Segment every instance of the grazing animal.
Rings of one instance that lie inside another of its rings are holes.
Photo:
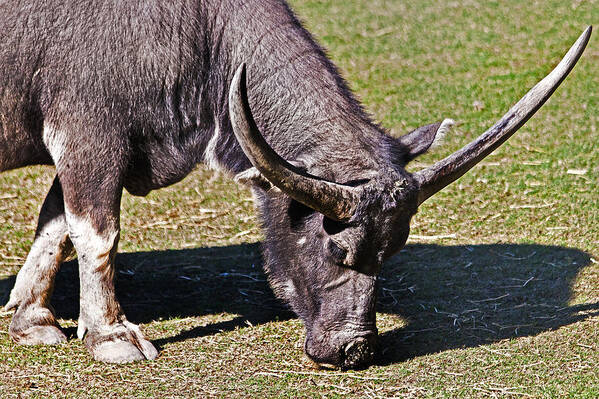
[[[262,216],[266,238],[264,246],[265,268],[274,291],[301,317],[306,327],[305,351],[314,362],[349,368],[364,366],[372,360],[376,336],[375,310],[377,278],[384,260],[402,248],[408,236],[410,220],[422,202],[462,175],[506,140],[543,104],[579,59],[592,31],[589,26],[555,70],[536,86],[493,127],[460,151],[413,175],[404,169],[407,163],[427,150],[451,124],[451,120],[427,125],[399,138],[389,137],[362,109],[335,68],[283,0],[152,0],[146,1],[34,0],[0,2],[0,171],[36,164],[55,165],[56,176],[41,209],[34,242],[5,307],[15,310],[8,334],[20,344],[58,344],[66,339],[57,322],[50,303],[55,275],[73,248],[78,255],[80,286],[80,311],[77,334],[95,359],[107,362],[127,362],[157,357],[157,351],[136,326],[127,320],[114,292],[114,259],[119,239],[120,200],[123,188],[138,196],[182,180],[200,162],[235,175],[237,180],[251,185]]]

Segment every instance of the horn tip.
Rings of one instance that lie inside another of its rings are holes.
[[[588,41],[592,33],[593,27],[592,25],[588,25],[587,27],[581,35],[580,38],[586,44]]]

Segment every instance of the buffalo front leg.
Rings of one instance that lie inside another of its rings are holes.
[[[35,239],[24,265],[18,273],[15,284],[5,309],[17,308],[9,328],[9,334],[17,343],[26,345],[47,344],[57,344],[65,341],[66,337],[60,329],[49,301],[53,291],[55,277],[61,264],[71,254],[72,246],[68,236],[68,231],[64,211],[62,192],[58,178],[55,178],[51,188],[42,206],[38,221]]]
[[[80,285],[80,311],[77,334],[92,355],[96,360],[113,363],[124,363],[146,359],[154,359],[158,354],[153,345],[145,338],[137,325],[128,322],[116,297],[114,284],[115,274],[114,259],[116,254],[119,237],[119,214],[121,190],[118,176],[102,175],[103,171],[93,170],[85,174],[96,178],[79,180],[76,175],[67,175],[62,179],[67,222],[70,237],[78,256]],[[89,166],[78,164],[82,171]]]

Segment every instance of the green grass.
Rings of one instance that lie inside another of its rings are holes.
[[[11,314],[0,315],[0,396],[11,397],[331,397],[561,397],[594,398],[599,396],[599,177],[599,41],[594,36],[578,66],[538,114],[505,145],[453,185],[424,204],[412,224],[412,235],[407,247],[384,265],[378,311],[380,346],[377,364],[364,371],[313,371],[303,360],[303,325],[274,298],[262,273],[258,243],[262,238],[248,191],[201,167],[181,183],[140,199],[124,194],[117,289],[129,318],[143,325],[144,332],[161,350],[157,361],[122,366],[93,363],[75,334],[78,303],[76,262],[66,263],[59,276],[53,302],[70,339],[66,345],[51,347],[17,347],[6,334]],[[402,1],[295,1],[291,4],[329,53],[366,107],[395,135],[448,116],[460,122],[442,148],[421,158],[411,170],[430,164],[466,144],[497,120],[523,93],[551,69],[587,25],[599,22],[599,2],[595,1]],[[5,301],[32,240],[38,210],[52,179],[52,168],[35,167],[0,174],[0,300]],[[567,172],[586,170],[581,176]]]

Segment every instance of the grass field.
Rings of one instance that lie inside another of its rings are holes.
[[[381,333],[377,364],[365,370],[348,372],[313,370],[303,360],[303,325],[274,298],[262,273],[259,246],[261,236],[249,191],[201,167],[181,183],[140,198],[124,194],[117,289],[129,319],[139,324],[161,352],[156,361],[125,365],[107,365],[93,362],[75,335],[79,293],[75,260],[65,264],[58,277],[53,303],[70,340],[58,347],[18,347],[7,334],[11,313],[0,314],[0,397],[378,397],[599,397],[599,39],[594,36],[578,66],[542,110],[506,144],[452,186],[425,203],[412,223],[412,236],[404,250],[384,265],[378,310],[378,326]],[[448,116],[459,121],[445,146],[421,158],[411,170],[427,165],[461,147],[486,129],[556,64],[587,24],[599,25],[599,1],[501,1],[293,0],[292,6],[329,53],[364,104],[395,136]],[[0,174],[0,301],[4,303],[31,244],[38,210],[54,175],[52,168],[34,167]]]

